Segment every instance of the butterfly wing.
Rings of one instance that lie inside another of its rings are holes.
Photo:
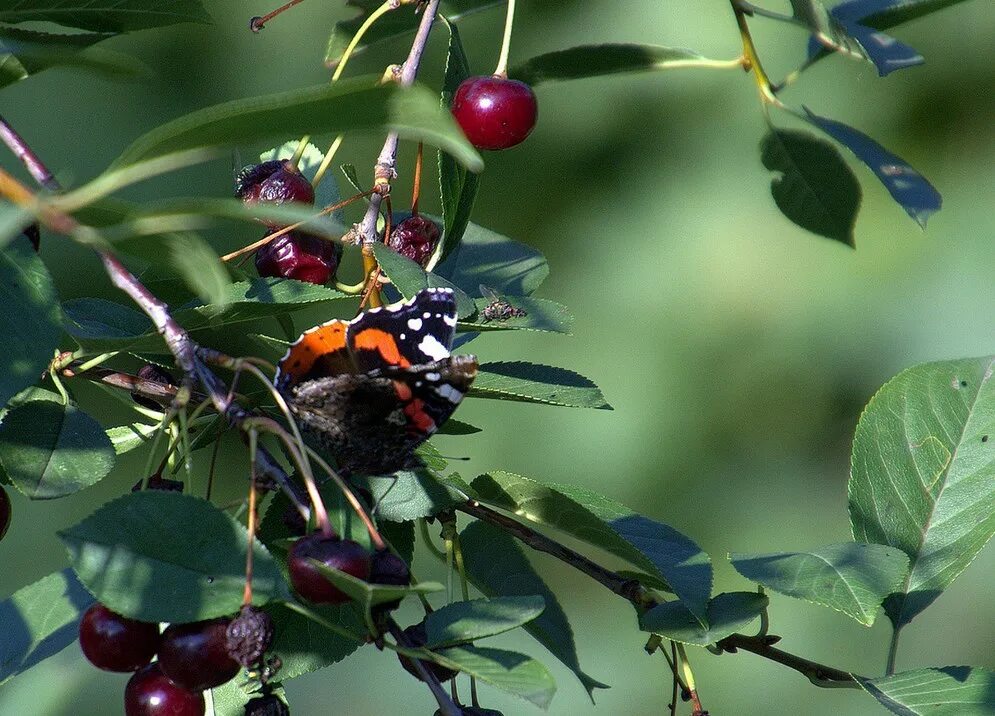
[[[355,372],[356,368],[348,349],[346,339],[348,323],[340,320],[333,320],[304,332],[288,349],[285,355],[280,359],[274,378],[274,383],[278,389],[284,390],[305,381],[320,377]]]

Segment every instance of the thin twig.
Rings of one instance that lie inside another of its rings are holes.
[[[418,673],[422,681],[428,685],[439,706],[443,716],[460,716],[461,711],[443,689],[439,680],[431,670],[425,667],[421,660],[416,658],[409,658],[410,662]],[[393,618],[388,618],[387,623],[388,630],[400,646],[408,648],[417,648],[406,636]]]

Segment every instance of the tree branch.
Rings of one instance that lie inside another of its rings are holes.
[[[781,664],[799,672],[806,676],[814,685],[825,688],[861,688],[854,675],[844,671],[808,660],[773,647],[772,644],[780,640],[780,637],[770,635],[752,636],[735,633],[716,643],[723,650],[734,653],[740,648]]]

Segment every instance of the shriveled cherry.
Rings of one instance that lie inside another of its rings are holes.
[[[423,647],[427,642],[427,633],[424,621],[405,628],[403,632],[410,644],[415,647]],[[443,682],[453,678],[458,672],[431,661],[422,659],[418,661],[427,669],[434,674],[439,681]],[[405,656],[398,654],[398,658],[402,666],[406,671],[420,680],[422,678],[415,666],[413,660]]]
[[[464,80],[457,89],[451,107],[452,114],[472,144],[479,149],[498,150],[514,146],[525,140],[536,124],[538,111],[536,98],[531,88],[525,83],[500,76],[475,76]]]
[[[312,185],[300,172],[298,168],[286,160],[273,160],[254,165],[243,167],[236,178],[236,195],[247,204],[260,202],[276,204],[282,204],[286,202],[296,202],[308,204],[314,204],[314,191]]]
[[[255,257],[255,264],[260,277],[289,278],[315,284],[325,284],[335,274],[342,250],[340,245],[315,236],[299,232],[289,232],[274,239],[257,251]]]
[[[12,516],[12,506],[8,494],[0,484],[0,540],[4,537],[10,525]]]
[[[265,612],[255,607],[248,605],[242,607],[239,614],[226,627],[226,647],[228,655],[243,666],[248,667],[256,664],[271,644],[274,634],[274,626],[272,618]]]
[[[163,632],[161,644],[158,651],[158,662],[164,674],[180,687],[193,691],[200,691],[226,683],[237,675],[242,666],[228,654],[226,643],[226,632],[230,619],[220,618],[185,624],[172,624]]]
[[[80,622],[79,631],[80,646],[87,659],[95,666],[104,670],[116,672],[134,672],[150,662],[155,654],[160,642],[159,624],[134,620],[115,613],[102,604],[96,603],[87,609]]]
[[[431,220],[421,215],[416,214],[405,219],[392,229],[387,243],[396,252],[424,266],[438,243],[441,233],[438,226]]]
[[[340,538],[336,536],[327,537],[318,533],[299,538],[290,550],[288,565],[291,582],[294,588],[301,597],[315,603],[346,603],[351,598],[332,584],[309,560],[315,560],[330,568],[339,570],[363,580],[369,579],[371,564],[371,557],[368,551],[355,541]]]
[[[146,666],[134,674],[127,683],[125,690],[125,716],[203,716],[205,709],[205,701],[202,693],[187,690],[177,685],[164,675],[157,661]]]

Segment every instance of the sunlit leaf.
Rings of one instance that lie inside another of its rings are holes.
[[[501,294],[511,296],[531,295],[547,277],[549,270],[545,257],[537,250],[470,222],[457,249],[434,269],[435,273],[447,279],[471,295],[477,295],[481,283]]]
[[[411,299],[422,290],[429,287],[445,287],[453,289],[457,310],[457,316],[465,317],[473,314],[476,309],[474,302],[466,293],[449,281],[434,273],[427,272],[416,262],[399,254],[384,244],[378,243],[374,245],[374,254],[384,273],[391,281],[405,299]]]
[[[536,56],[510,69],[509,77],[522,81],[532,86],[548,81],[569,80],[615,74],[698,66],[706,58],[693,50],[653,45],[614,43],[615,44],[584,45]]]
[[[472,397],[528,402],[569,407],[579,407],[612,410],[611,406],[605,399],[600,389],[592,381],[577,373],[566,369],[524,362],[483,363],[468,395]]]
[[[855,677],[865,690],[891,711],[900,716],[989,716],[995,712],[995,672],[978,667],[960,666],[949,666],[938,668],[919,669],[871,679]]]
[[[547,708],[556,690],[555,681],[544,665],[528,656],[510,651],[467,645],[462,645],[438,650],[438,654],[443,663],[496,688],[524,699],[543,709]]]
[[[700,621],[687,608],[683,602],[676,601],[659,604],[640,616],[641,628],[675,641],[702,646],[714,643],[742,629],[758,618],[768,604],[768,597],[754,592],[731,592],[719,594],[709,601],[707,611],[707,627],[703,627]]]
[[[995,381],[991,378],[994,360],[988,357],[919,365],[902,372],[883,387],[868,404],[857,427],[853,447],[849,495],[850,520],[855,540],[897,547],[911,558],[908,575],[883,605],[896,628],[901,628],[933,602],[973,559],[995,533]]]

